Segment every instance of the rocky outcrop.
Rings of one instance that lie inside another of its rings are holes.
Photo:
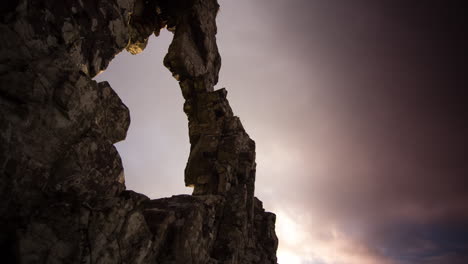
[[[0,247],[3,263],[230,263],[276,263],[277,240],[274,229],[275,215],[264,211],[262,204],[254,195],[255,169],[255,145],[233,113],[226,98],[226,89],[214,90],[221,62],[216,43],[216,15],[219,7],[216,0],[89,0],[69,1],[47,0],[15,0],[1,6],[0,77]],[[175,34],[164,63],[179,82],[185,101],[184,110],[188,117],[191,149],[185,173],[185,185],[194,187],[194,194],[155,200],[125,189],[123,167],[118,153],[113,144],[124,139],[130,122],[129,111],[107,82],[97,83],[91,79],[105,69],[114,56],[125,49],[135,55],[143,50],[151,34],[157,34],[164,26]]]

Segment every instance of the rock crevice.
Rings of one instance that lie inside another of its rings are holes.
[[[216,17],[219,7],[217,0],[87,0],[73,1],[43,0],[19,0],[9,2],[1,8],[0,75],[0,225],[0,252],[7,263],[188,263],[199,264],[276,263],[277,240],[274,229],[275,215],[264,210],[261,202],[254,195],[255,171],[255,143],[248,135],[230,107],[225,89],[215,90],[221,63],[216,41]],[[185,184],[194,188],[193,195],[180,195],[153,201],[141,194],[126,190],[122,162],[113,144],[124,139],[130,123],[129,111],[107,82],[96,83],[92,78],[105,69],[114,56],[123,50],[136,54],[143,51],[151,34],[157,34],[164,27],[175,34],[163,63],[178,81],[185,101],[184,108],[189,123],[190,153],[185,171]]]

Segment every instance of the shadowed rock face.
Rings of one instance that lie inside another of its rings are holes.
[[[275,215],[264,211],[262,204],[254,195],[255,169],[255,145],[243,128],[239,118],[235,117],[226,98],[226,89],[214,90],[221,62],[216,43],[216,16],[219,6],[216,0],[78,0],[17,0],[1,6],[0,77],[0,247],[3,263],[227,263],[276,263],[277,238],[274,231]],[[155,200],[150,200],[145,196],[125,189],[123,169],[119,155],[113,144],[125,138],[130,121],[129,111],[107,82],[97,83],[91,79],[106,68],[114,56],[124,49],[134,54],[143,50],[151,33],[157,34],[164,26],[175,34],[164,62],[179,83],[185,100],[184,110],[188,117],[191,149],[185,173],[185,185],[194,187],[194,194]]]

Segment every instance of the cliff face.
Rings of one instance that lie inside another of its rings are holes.
[[[0,247],[3,263],[240,263],[276,263],[277,240],[274,229],[275,215],[264,210],[260,201],[254,197],[255,167],[255,146],[230,108],[225,89],[214,90],[221,62],[216,43],[216,15],[219,7],[216,0],[15,0],[1,6],[0,80]],[[194,187],[193,195],[181,195],[153,201],[141,194],[125,190],[123,167],[118,153],[113,144],[124,139],[130,122],[129,111],[107,82],[97,83],[91,79],[106,67],[115,55],[125,49],[134,54],[142,52],[151,33],[157,34],[164,26],[175,34],[164,62],[179,83],[185,100],[184,109],[188,117],[191,149],[185,173],[185,185]]]

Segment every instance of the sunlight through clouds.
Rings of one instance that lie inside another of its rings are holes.
[[[306,219],[313,220],[309,218],[302,218],[300,214],[277,209],[277,219],[276,230],[278,237],[280,237],[278,253],[278,263],[281,264],[377,264],[391,264],[395,263],[381,255],[373,249],[359,241],[354,240],[346,235],[345,233],[332,225],[326,224],[319,221],[313,221],[317,223],[311,226]]]
[[[301,264],[303,263],[301,257],[297,255],[293,252],[291,252],[287,250],[279,250],[277,254],[279,264]]]

